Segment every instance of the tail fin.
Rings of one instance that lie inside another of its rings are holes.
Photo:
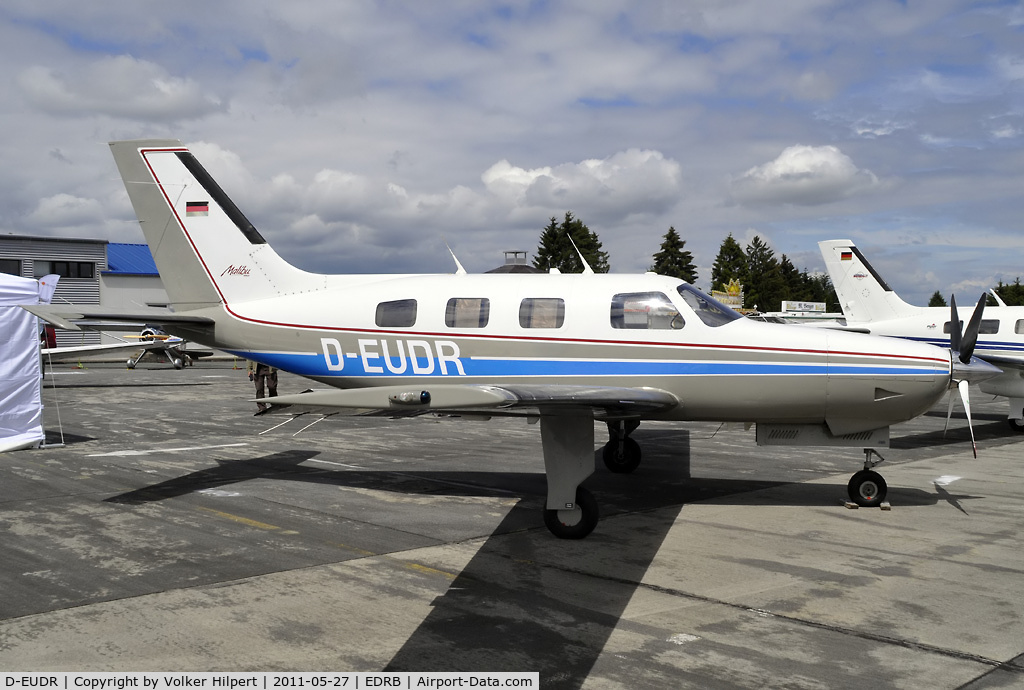
[[[279,257],[192,154],[177,140],[111,141],[111,150],[172,305],[178,311],[267,298],[322,286],[322,277],[299,270]]]
[[[819,242],[819,247],[848,323],[880,321],[914,315],[922,309],[905,302],[895,293],[850,240],[830,240]]]

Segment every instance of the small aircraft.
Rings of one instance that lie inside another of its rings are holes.
[[[849,239],[823,241],[818,243],[843,311],[847,328],[879,335],[897,337],[937,345],[945,344],[961,327],[952,328],[951,323],[960,323],[945,307],[922,307],[911,305],[902,300],[871,265],[861,251]],[[1008,426],[1016,432],[1024,432],[1024,306],[1007,306],[996,296],[999,306],[987,307],[986,317],[980,321],[976,346],[977,357],[1002,369],[1003,374],[980,382],[977,387],[984,393],[1009,398]]]
[[[186,341],[178,337],[168,335],[157,327],[145,324],[142,331],[139,335],[111,336],[123,340],[121,342],[92,345],[57,346],[52,327],[46,327],[42,335],[40,352],[44,359],[44,363],[74,361],[88,356],[114,354],[128,352],[132,353],[126,361],[127,368],[133,369],[148,354],[158,357],[162,356],[177,369],[192,365],[194,359],[213,355],[213,351],[205,350],[186,349]],[[78,327],[97,328],[79,322]]]
[[[204,357],[212,356],[213,352],[209,350],[203,350],[187,349],[187,341],[182,338],[167,334],[158,326],[146,324],[138,336],[124,336],[128,338],[136,338],[140,340],[139,345],[143,347],[142,351],[129,358],[126,363],[128,369],[134,369],[139,362],[147,355],[152,355],[158,358],[163,357],[177,369],[181,369],[194,364],[194,360]]]
[[[75,328],[75,319],[140,319],[187,339],[315,380],[332,388],[278,397],[271,409],[330,415],[346,409],[398,416],[429,414],[521,416],[539,423],[547,485],[544,523],[559,538],[585,538],[600,520],[597,502],[581,483],[594,471],[595,421],[607,423],[611,437],[602,452],[611,472],[633,472],[641,462],[641,449],[630,435],[643,420],[704,420],[755,424],[758,444],[843,446],[865,448],[864,469],[853,475],[848,487],[851,499],[867,507],[883,502],[886,482],[872,468],[882,460],[875,449],[888,446],[889,426],[925,413],[957,381],[995,375],[998,369],[970,357],[976,335],[970,327],[956,343],[960,357],[930,344],[751,321],[680,280],[654,274],[517,274],[468,274],[458,263],[454,275],[320,275],[297,269],[280,257],[189,150],[176,140],[112,141],[112,152],[175,312],[93,312],[94,307],[26,308],[60,327]]]

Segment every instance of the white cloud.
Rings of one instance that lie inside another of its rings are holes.
[[[64,193],[60,193],[40,200],[34,211],[28,216],[28,220],[40,229],[46,231],[56,228],[63,228],[83,226],[94,224],[104,219],[103,208],[97,200],[82,198]]]
[[[742,204],[791,204],[811,206],[833,202],[880,187],[879,179],[870,171],[858,169],[851,159],[834,146],[813,146],[797,145],[786,148],[775,160],[749,169],[732,183],[733,198]]]
[[[158,121],[171,121],[201,117],[221,109],[222,105],[216,97],[203,92],[198,83],[191,79],[171,76],[166,70],[151,62],[121,55],[101,59],[75,68],[68,75],[40,65],[31,66],[21,72],[16,80],[22,92],[32,105],[50,114],[68,116],[95,114]]]
[[[654,213],[662,211],[677,201],[681,191],[681,169],[677,162],[666,158],[659,151],[632,149],[601,159],[590,159],[577,163],[567,163],[528,170],[514,166],[504,159],[484,172],[482,179],[489,193],[509,206],[535,208],[553,212],[569,209],[599,209],[620,218],[636,213]]]

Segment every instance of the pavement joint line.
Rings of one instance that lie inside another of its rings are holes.
[[[576,568],[550,563],[539,563],[535,561],[524,561],[563,572],[619,584],[684,599],[721,606],[767,618],[773,618],[802,626],[858,638],[963,661],[967,661],[1024,675],[1024,654],[1005,661],[993,659],[980,655],[887,635],[880,634],[773,612],[765,609],[672,588],[619,577],[602,575]],[[522,561],[506,554],[494,554],[512,561]]]

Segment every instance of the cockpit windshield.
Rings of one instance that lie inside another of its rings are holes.
[[[715,327],[743,318],[739,313],[686,283],[682,283],[677,288],[680,295],[702,321],[708,326]]]

